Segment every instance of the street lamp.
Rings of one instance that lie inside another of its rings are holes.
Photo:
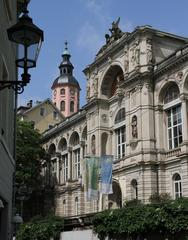
[[[36,26],[32,21],[32,17],[31,19],[28,15],[27,5],[29,1],[25,0],[24,3],[24,8],[21,13],[23,13],[21,17],[19,17],[18,22],[7,30],[8,38],[9,40],[18,44],[18,58],[16,61],[16,66],[22,68],[23,68],[23,74],[21,75],[22,79],[17,81],[12,80],[14,81],[9,80],[9,81],[4,80],[0,81],[0,90],[4,89],[5,88],[12,88],[19,94],[23,92],[25,87],[30,80],[30,74],[28,73],[28,69],[31,68],[36,67],[36,63],[39,53],[43,39],[43,31]]]

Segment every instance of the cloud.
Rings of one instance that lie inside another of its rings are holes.
[[[85,50],[89,51],[92,55],[96,54],[99,49],[104,45],[105,41],[105,33],[107,33],[109,28],[111,27],[111,23],[115,20],[111,15],[111,5],[112,1],[111,0],[105,1],[107,0],[80,0],[80,1],[82,5],[90,16],[82,25],[77,34],[77,40],[76,42],[78,47]],[[121,28],[123,32],[130,32],[134,29],[134,25],[131,21],[121,18],[120,24],[120,28]]]
[[[105,26],[109,24],[110,20],[110,17],[107,5],[108,4],[106,0],[80,0],[80,1],[82,5],[90,16],[82,25],[82,26],[77,34],[77,43],[78,47],[79,47],[90,52],[90,54],[94,55],[100,48],[104,43],[105,41],[105,36],[104,38],[105,32]]]
[[[123,32],[132,32],[133,31],[135,27],[134,23],[128,20],[121,19],[120,24],[120,28],[121,28]]]
[[[96,53],[96,49],[97,51],[102,44],[103,40],[103,38],[101,36],[100,31],[94,26],[88,22],[86,22],[82,27],[79,32],[79,35],[77,40],[77,44],[78,46],[91,52],[92,53]]]

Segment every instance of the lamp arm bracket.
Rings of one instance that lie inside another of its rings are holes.
[[[23,93],[24,89],[24,86],[28,85],[27,84],[27,82],[24,83],[23,81],[0,81],[0,91],[6,88],[10,89],[11,88],[18,94],[19,94]]]

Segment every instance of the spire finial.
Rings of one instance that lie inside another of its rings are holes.
[[[65,50],[68,50],[68,46],[66,45],[68,45],[68,41],[66,39],[65,44]]]
[[[62,56],[63,58],[66,54],[67,55],[71,56],[68,50],[68,43],[67,39],[64,43],[65,46],[64,47],[63,55]]]

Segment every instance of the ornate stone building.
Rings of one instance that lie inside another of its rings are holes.
[[[55,211],[57,215],[70,216],[94,212],[109,208],[121,207],[126,200],[137,199],[148,204],[150,196],[156,193],[168,193],[174,198],[184,196],[188,197],[188,101],[188,39],[154,29],[149,26],[138,27],[131,33],[121,31],[118,26],[118,21],[112,23],[111,34],[106,34],[106,43],[97,54],[95,60],[84,70],[87,80],[87,104],[80,109],[77,113],[67,118],[55,127],[45,132],[42,139],[43,145],[50,156],[51,168],[54,177],[50,183],[56,185],[56,200]],[[82,185],[82,167],[84,155],[97,155],[110,154],[114,156],[113,169],[113,194],[100,196],[98,201],[85,202],[84,197],[84,189]],[[44,172],[47,177],[50,170],[45,164]]]

